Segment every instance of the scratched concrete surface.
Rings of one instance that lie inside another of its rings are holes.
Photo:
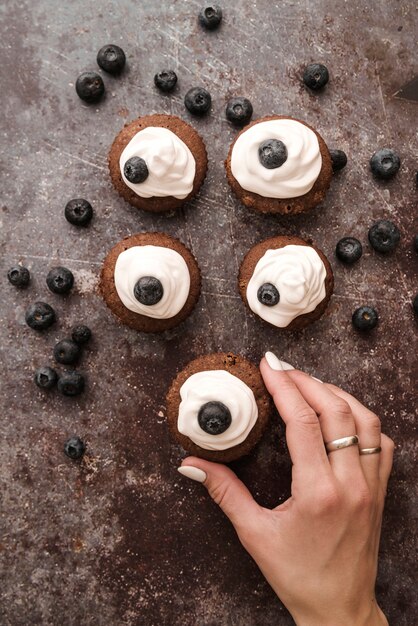
[[[291,625],[291,619],[238,542],[231,527],[201,487],[177,475],[176,468],[184,452],[169,440],[165,422],[164,393],[173,374],[191,359],[207,351],[234,350],[256,360],[269,348],[291,363],[351,391],[380,414],[384,430],[396,440],[397,450],[384,521],[377,594],[392,624],[411,626],[418,613],[413,526],[417,511],[416,450],[417,325],[409,302],[417,290],[418,255],[412,250],[411,239],[418,226],[416,219],[417,193],[412,179],[417,166],[417,107],[391,98],[396,89],[414,74],[418,18],[413,1],[271,0],[223,1],[224,21],[219,32],[202,33],[195,20],[201,2],[164,0],[159,2],[11,0],[1,5],[2,163],[2,286],[1,311],[2,354],[1,482],[1,623],[6,625],[259,626]],[[236,93],[251,98],[256,117],[273,113],[294,114],[318,128],[330,146],[345,149],[350,163],[335,179],[325,203],[308,215],[285,219],[261,216],[243,207],[233,198],[224,179],[223,160],[235,132],[224,119],[225,100]],[[180,327],[162,336],[146,336],[117,325],[95,290],[100,264],[110,246],[124,236],[143,230],[162,230],[183,240],[195,253],[203,273],[203,292],[193,316]],[[125,122],[152,111],[177,114],[193,124],[207,141],[210,169],[200,196],[178,213],[159,217],[138,212],[116,195],[109,180],[105,158],[113,138]],[[239,263],[250,246],[278,232],[310,237],[330,256],[337,284],[329,311],[321,321],[300,333],[282,334],[247,315],[238,295],[236,281]],[[88,390],[79,400],[41,393],[32,382],[33,369],[51,361],[52,346],[77,321],[88,322],[95,336],[80,365],[88,377]],[[254,454],[233,466],[260,502],[271,507],[289,496],[290,465],[278,416]],[[85,106],[76,96],[73,85],[80,70],[94,69],[97,49],[111,41],[125,48],[129,67],[119,79],[105,75],[107,98],[97,106]],[[372,252],[366,241],[369,224],[379,217],[392,218],[400,227],[403,240],[395,253],[384,258]],[[403,167],[395,180],[379,185],[368,172],[368,158],[377,147],[389,145],[400,153]],[[29,302],[42,298],[57,308],[59,322],[41,335],[25,326],[24,311]],[[330,67],[331,80],[323,95],[311,95],[300,85],[301,66],[317,59]],[[92,201],[96,216],[89,229],[79,231],[64,220],[63,209],[69,198],[82,196]],[[213,95],[212,113],[203,120],[191,119],[182,105],[186,89],[202,83]],[[69,267],[77,277],[74,292],[65,298],[48,293],[44,280],[49,268],[59,262]],[[381,325],[369,338],[354,334],[350,324],[352,309],[366,302],[378,307]],[[349,270],[336,262],[333,252],[336,241],[343,235],[355,235],[364,243],[364,258]],[[161,96],[153,86],[153,73],[165,66],[176,69],[180,82],[173,96]],[[17,291],[4,280],[7,268],[20,260],[32,270],[32,284],[27,290]],[[88,455],[80,466],[63,456],[63,440],[75,432],[88,443]]]

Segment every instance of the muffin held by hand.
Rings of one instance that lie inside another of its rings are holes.
[[[283,116],[272,116],[259,119],[246,126],[237,136],[231,145],[225,165],[229,184],[237,197],[245,205],[263,213],[296,214],[309,210],[321,202],[324,198],[332,177],[332,164],[328,148],[319,133],[307,124],[298,120]]]
[[[174,327],[184,320],[192,311],[199,297],[201,280],[199,267],[192,253],[180,241],[163,233],[142,233],[127,237],[114,246],[105,258],[101,273],[100,290],[105,302],[121,322],[137,330],[147,332],[160,332]]]
[[[109,166],[112,182],[118,192],[128,202],[138,208],[153,212],[163,212],[178,208],[197,194],[204,180],[207,169],[207,155],[204,143],[197,131],[178,117],[162,114],[156,114],[142,117],[125,126],[115,139],[109,152]]]
[[[330,263],[322,251],[299,237],[277,236],[259,243],[249,250],[241,265],[239,275],[239,288],[242,299],[251,311],[273,326],[288,330],[299,330],[321,317],[327,306],[333,291],[333,273]]]
[[[265,387],[258,367],[244,358],[230,353],[216,353],[202,356],[189,363],[174,379],[167,394],[167,412],[168,424],[172,435],[184,449],[194,455],[212,461],[229,462],[247,454],[259,440],[268,422],[271,409],[270,397]]]

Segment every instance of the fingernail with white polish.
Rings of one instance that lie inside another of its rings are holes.
[[[265,353],[265,358],[270,368],[276,371],[281,371],[294,370],[295,368],[289,364],[283,361],[279,360],[277,356],[269,351]]]
[[[198,468],[191,466],[180,466],[178,469],[179,473],[189,478],[198,482],[202,483],[206,480],[207,476],[205,472]]]

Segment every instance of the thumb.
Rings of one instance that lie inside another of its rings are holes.
[[[237,530],[242,527],[251,525],[255,517],[259,515],[261,507],[255,501],[247,488],[231,469],[222,464],[210,462],[196,457],[187,457],[182,464],[177,470],[183,475],[202,483],[207,489],[211,498],[215,501],[230,520]]]

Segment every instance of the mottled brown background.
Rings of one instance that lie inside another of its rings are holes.
[[[225,19],[219,32],[203,33],[195,23],[200,1],[98,1],[10,0],[2,4],[1,86],[2,104],[2,287],[1,308],[2,356],[1,525],[1,623],[6,625],[271,626],[292,624],[290,618],[238,542],[228,522],[200,486],[179,476],[176,469],[183,452],[169,440],[165,420],[164,393],[172,375],[192,358],[207,351],[235,350],[257,361],[267,348],[291,363],[351,391],[381,415],[383,428],[398,443],[382,536],[378,597],[392,624],[412,626],[418,615],[414,526],[417,511],[415,431],[417,328],[409,301],[417,290],[418,257],[410,244],[416,220],[417,106],[394,99],[393,92],[414,73],[418,17],[414,1],[272,0],[222,1]],[[350,163],[335,179],[325,204],[308,215],[285,219],[258,215],[240,206],[228,190],[222,164],[234,131],[224,119],[225,100],[236,93],[251,97],[256,117],[273,113],[292,114],[316,126],[331,146],[345,149]],[[203,271],[203,293],[196,311],[183,326],[162,336],[147,336],[119,327],[98,296],[96,286],[100,264],[109,248],[124,235],[157,228],[178,237],[192,249]],[[113,138],[125,122],[152,111],[177,114],[192,122],[206,140],[210,159],[209,175],[199,197],[177,214],[159,217],[138,212],[113,193],[105,159]],[[300,334],[282,334],[252,318],[243,307],[235,285],[239,263],[250,246],[279,232],[311,237],[329,256],[335,268],[336,288],[327,316]],[[52,344],[80,319],[93,327],[94,339],[83,357],[82,368],[88,375],[88,390],[80,400],[41,393],[32,382],[33,368],[51,361]],[[288,497],[290,469],[281,423],[276,418],[257,451],[234,467],[261,503],[272,506]],[[74,82],[80,70],[95,69],[96,50],[108,42],[120,44],[127,52],[128,69],[120,79],[106,76],[107,98],[97,106],[85,106],[75,95]],[[402,232],[401,246],[389,257],[377,256],[367,244],[367,227],[381,216],[395,220]],[[383,185],[372,179],[367,166],[372,151],[381,146],[394,146],[402,157],[402,168],[396,179]],[[24,309],[39,297],[56,306],[60,322],[41,335],[25,326]],[[300,85],[301,66],[317,59],[329,66],[332,81],[322,95],[311,95]],[[94,205],[95,219],[88,230],[77,230],[65,221],[62,211],[68,198],[86,196]],[[44,282],[48,269],[59,262],[69,267],[76,275],[76,289],[66,299],[49,293]],[[182,106],[186,89],[201,84],[213,95],[212,113],[203,120],[191,119]],[[337,239],[347,234],[358,236],[366,247],[361,261],[352,269],[340,266],[332,253]],[[350,326],[352,309],[367,302],[378,307],[381,325],[371,336],[358,336]],[[161,96],[153,86],[152,75],[164,65],[176,69],[180,85],[172,96]],[[19,260],[30,267],[33,279],[29,290],[17,291],[5,281],[6,269]],[[63,456],[63,440],[75,432],[88,443],[88,455],[80,466]]]

